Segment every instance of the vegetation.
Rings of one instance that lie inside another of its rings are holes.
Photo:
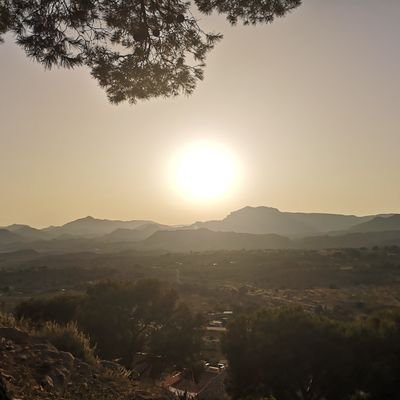
[[[229,360],[230,368],[230,389],[234,399],[244,399],[249,395],[258,398],[271,395],[280,400],[310,399],[320,400],[360,398],[361,393],[367,394],[369,399],[397,399],[399,392],[397,377],[400,366],[400,312],[387,313],[361,320],[348,322],[339,322],[307,313],[299,309],[263,310],[249,317],[242,317],[233,322],[225,339],[224,348]]]
[[[97,361],[95,355],[94,347],[90,343],[89,337],[81,332],[76,324],[77,323],[70,322],[65,325],[60,325],[53,322],[46,322],[40,329],[34,332],[35,336],[40,337],[47,340],[59,350],[68,352],[90,364],[95,364]]]
[[[20,330],[35,337],[44,339],[55,346],[58,350],[69,352],[73,355],[91,364],[95,364],[97,361],[95,356],[94,347],[90,344],[90,340],[87,335],[83,334],[74,322],[70,322],[65,325],[61,325],[54,322],[49,321],[41,325],[40,327],[32,325],[29,320],[26,320],[7,313],[0,313],[0,327],[13,328]],[[40,304],[44,304],[42,301]]]
[[[185,254],[131,253],[103,254],[43,255],[0,254],[1,299],[9,310],[17,302],[16,317],[31,320],[38,332],[45,326],[73,326],[90,339],[90,347],[99,357],[111,360],[117,359],[130,368],[138,351],[157,358],[156,374],[169,369],[191,367],[189,371],[194,377],[200,360],[207,360],[214,364],[225,358],[229,360],[229,389],[234,399],[253,399],[302,400],[397,399],[399,391],[397,381],[400,364],[400,283],[400,252],[397,246],[315,251],[227,251]],[[217,319],[228,329],[221,353],[220,340],[222,333],[203,332],[209,322]],[[73,347],[75,341],[63,338],[61,345]],[[224,310],[231,310],[229,318],[224,318]],[[83,349],[77,345],[74,354]]]
[[[80,298],[76,296],[57,296],[49,298],[36,298],[26,302],[20,303],[15,310],[15,314],[19,319],[29,316],[29,319],[33,321],[51,321],[64,324],[74,319],[76,311]]]
[[[92,346],[85,342],[84,348],[92,349],[95,344],[98,356],[107,359],[120,359],[124,365],[131,366],[134,357],[137,352],[152,352],[162,357],[164,366],[171,365],[185,366],[194,361],[195,357],[201,350],[201,332],[202,320],[182,304],[178,303],[177,293],[158,281],[149,279],[131,283],[103,282],[88,288],[87,293],[81,296],[60,296],[48,299],[33,299],[19,304],[16,310],[17,317],[29,319],[40,326],[46,320],[54,323],[46,323],[43,328],[46,335],[50,334],[63,341],[65,339],[59,335],[59,325],[54,322],[63,323],[70,321],[66,326],[67,331],[73,333],[78,331],[78,327],[91,338]],[[73,342],[62,344],[74,346]]]
[[[28,56],[41,63],[46,67],[59,66],[70,68],[82,65],[89,66],[92,74],[106,91],[110,101],[117,103],[126,100],[134,103],[138,100],[162,96],[174,96],[180,93],[192,94],[198,80],[203,78],[203,71],[207,54],[221,37],[219,34],[205,33],[198,24],[189,2],[182,0],[142,0],[117,2],[106,0],[36,0],[32,1],[16,0],[0,0],[0,34],[10,32],[16,36],[16,41],[25,51]],[[244,2],[237,0],[195,0],[198,13],[208,14],[215,11],[226,15],[230,23],[234,24],[240,21],[246,24],[273,21],[275,17],[281,17],[301,4],[301,0],[253,0]]]
[[[21,327],[25,324],[24,323],[22,320],[18,320],[14,315],[6,313],[0,313],[0,327],[20,328]]]

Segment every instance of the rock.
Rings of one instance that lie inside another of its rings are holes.
[[[0,372],[0,379],[1,381],[1,377],[10,382],[15,382],[16,379],[11,375],[4,373],[5,372]]]
[[[67,370],[65,369],[60,369],[56,368],[55,370],[51,372],[51,377],[53,381],[53,385],[54,384],[57,386],[62,386],[66,383],[68,375],[69,375]]]
[[[43,343],[39,343],[33,344],[30,348],[34,351],[41,351],[39,352],[46,351],[57,351],[57,349],[52,345],[48,343],[45,343],[41,342]]]
[[[86,363],[67,352],[57,350],[53,345],[44,342],[43,338],[39,339],[29,335],[22,331],[14,328],[1,328],[0,333],[0,391],[0,400],[118,400],[132,400],[137,398],[136,394],[140,388],[140,383],[136,382],[121,374],[116,374],[109,370],[119,371],[121,367],[119,363],[102,361],[93,365]],[[158,400],[163,398],[158,394],[149,394],[145,399]],[[155,393],[161,389],[154,388]]]
[[[11,400],[11,397],[8,395],[7,388],[4,382],[0,376],[0,400]]]
[[[74,364],[75,358],[71,353],[67,352],[60,351],[58,354],[59,354],[59,358],[61,359],[63,364],[69,368],[72,368],[73,364]]]
[[[119,371],[121,367],[122,366],[118,363],[112,361],[102,360],[101,360],[100,364],[105,368],[115,371]]]
[[[54,383],[52,378],[50,376],[46,375],[41,381],[40,383],[42,387],[47,389],[52,388],[54,387]]]
[[[21,344],[25,344],[30,342],[31,341],[31,337],[26,333],[18,329],[14,328],[0,327],[0,337],[13,341],[14,343]]]

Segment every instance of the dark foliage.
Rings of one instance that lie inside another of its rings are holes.
[[[175,292],[164,288],[160,282],[155,280],[144,280],[134,284],[106,283],[98,284],[88,290],[87,296],[78,311],[77,319],[80,327],[89,334],[97,346],[101,356],[108,359],[123,358],[124,364],[129,365],[134,354],[139,351],[148,351],[147,343],[154,331],[161,329],[171,317],[176,306],[177,296]]]
[[[98,355],[106,359],[120,359],[124,365],[130,366],[136,352],[151,352],[161,357],[163,366],[178,365],[183,367],[191,364],[202,348],[202,320],[191,312],[186,306],[178,302],[177,294],[167,286],[156,280],[147,279],[132,283],[103,282],[88,288],[86,295],[78,296],[61,296],[47,299],[43,298],[29,300],[18,305],[15,311],[18,317],[28,319],[40,326],[46,321],[51,321],[64,324],[68,322],[76,322],[79,329],[90,336],[92,343],[96,348]]]
[[[271,311],[262,311],[251,317],[242,317],[233,322],[225,339],[224,345],[230,364],[230,389],[234,399],[243,399],[250,395],[256,398],[271,396],[280,400],[335,400],[355,398],[381,399],[394,400],[400,397],[400,389],[398,374],[400,367],[400,314],[393,312],[354,322],[339,323],[328,319],[314,316],[299,309],[286,309]]]
[[[70,321],[74,320],[79,302],[81,301],[81,297],[73,296],[58,296],[50,298],[34,298],[16,305],[15,313],[18,319],[27,318],[38,323],[49,321],[64,324]]]
[[[180,305],[171,315],[163,328],[158,330],[152,335],[150,345],[152,352],[160,354],[167,360],[169,360],[179,367],[184,367],[188,365],[194,365],[202,345],[203,330],[201,328],[204,322],[200,315],[194,315],[186,305]]]
[[[206,56],[222,35],[207,33],[202,30],[192,13],[190,3],[184,0],[0,0],[0,35],[7,32],[14,33],[17,42],[25,51],[27,55],[49,68],[56,66],[70,68],[82,65],[89,66],[92,74],[106,91],[111,102],[118,103],[126,100],[133,103],[139,100],[157,97],[166,97],[192,93],[198,80],[202,80]],[[196,0],[199,12],[210,13],[215,10],[226,15],[231,24],[242,20],[245,24],[261,22],[272,22],[275,17],[281,17],[301,4],[301,0],[253,0],[249,1],[229,0]]]

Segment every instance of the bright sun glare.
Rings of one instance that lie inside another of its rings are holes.
[[[176,189],[180,194],[193,200],[199,200],[199,201],[220,199],[231,191],[237,182],[238,176],[238,162],[230,151],[222,145],[206,142],[194,143],[182,149],[173,161],[173,169],[172,174],[174,178],[174,185]]]

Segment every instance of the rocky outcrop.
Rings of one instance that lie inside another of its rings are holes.
[[[169,397],[157,388],[145,388],[119,371],[113,363],[101,362],[95,365],[90,365],[76,358],[72,354],[58,350],[52,345],[32,336],[27,333],[15,328],[0,328],[0,400],[34,400],[38,399],[76,400],[80,399],[89,400],[139,400],[143,399],[164,400]]]

